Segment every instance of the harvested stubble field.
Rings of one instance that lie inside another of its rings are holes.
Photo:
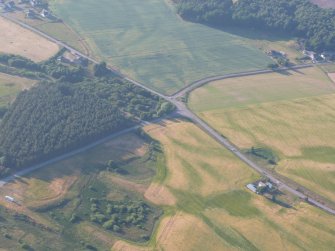
[[[316,249],[331,250],[334,244],[334,232],[330,226],[335,223],[334,218],[302,202],[295,202],[294,209],[286,209],[246,190],[244,186],[246,182],[255,179],[257,175],[216,142],[194,125],[188,122],[180,121],[166,121],[165,123],[150,126],[145,129],[150,135],[161,142],[166,156],[167,172],[166,178],[156,183],[158,187],[164,187],[165,189],[158,189],[157,193],[162,200],[161,205],[168,205],[166,215],[160,223],[154,236],[147,246],[138,246],[121,241],[116,242],[111,250],[214,250],[239,250],[243,249],[252,250],[311,250]],[[175,202],[171,201],[171,194],[174,198]]]
[[[112,0],[85,0],[81,1],[67,0],[57,1],[52,1],[52,8],[54,12],[83,37],[95,54],[123,71],[132,77],[155,89],[170,94],[193,81],[209,76],[242,71],[263,68],[271,61],[262,51],[252,46],[248,41],[242,37],[198,24],[185,22],[178,17],[170,3],[163,0],[149,0],[145,1],[129,0],[120,1]]]
[[[334,117],[335,97],[334,93],[335,87],[325,74],[316,68],[309,68],[297,73],[292,72],[288,75],[279,75],[278,73],[218,81],[201,88],[192,93],[190,99],[190,106],[205,120],[239,147],[243,149],[249,149],[254,146],[272,149],[279,156],[279,161],[275,167],[278,172],[315,191],[330,199],[335,201],[335,159],[332,157],[335,153]]]
[[[6,106],[13,101],[18,93],[23,90],[28,89],[33,85],[35,84],[35,81],[29,79],[8,75],[9,74],[0,73],[0,107],[2,106]]]
[[[1,36],[0,45],[0,52],[20,55],[28,58],[36,62],[39,62],[47,59],[54,55],[58,52],[59,48],[57,45],[38,35],[14,23],[13,23],[2,17],[0,17],[0,38]]]

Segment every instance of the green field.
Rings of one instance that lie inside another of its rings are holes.
[[[139,242],[146,242],[150,237],[156,222],[160,217],[162,210],[145,199],[144,193],[156,173],[160,173],[160,167],[164,161],[159,144],[149,138],[141,137],[134,133],[130,133],[119,137],[85,152],[38,170],[3,187],[0,191],[0,248],[6,248],[20,246],[25,243],[34,248],[33,250],[109,250],[117,239],[124,239]],[[14,206],[3,200],[5,194],[10,194],[20,202],[20,206]],[[114,160],[113,168],[107,168],[108,160]],[[11,212],[6,213],[3,207],[11,208]],[[30,234],[21,234],[20,230],[29,231]],[[6,217],[8,221],[1,221]],[[14,216],[18,213],[22,216]],[[90,249],[91,246],[97,249]]]
[[[330,227],[335,221],[334,217],[294,198],[288,199],[293,208],[285,208],[263,197],[251,192],[245,188],[245,184],[258,178],[257,174],[194,124],[180,120],[166,121],[160,125],[151,125],[145,128],[150,135],[161,143],[166,159],[166,178],[159,182],[160,188],[156,190],[157,195],[161,200],[159,204],[166,205],[166,213],[159,225],[156,233],[147,246],[138,246],[120,241],[116,242],[112,250],[143,250],[147,251],[166,250],[200,251],[235,250],[331,250],[334,244],[334,231]],[[168,192],[172,193],[173,201]]]
[[[157,90],[170,94],[193,81],[209,76],[263,68],[271,61],[263,52],[250,44],[247,39],[198,24],[184,22],[177,16],[172,6],[163,0],[148,0],[144,1],[132,0],[119,1],[115,0],[85,0],[79,1],[69,0],[51,1],[51,6],[55,13],[83,37],[98,57],[114,65],[123,72]]]
[[[335,181],[335,161],[333,157],[335,140],[334,128],[334,96],[335,86],[319,68],[309,68],[284,75],[276,73],[224,80],[212,83],[196,90],[190,96],[190,107],[194,110],[205,120],[239,147],[246,150],[252,147],[261,147],[271,150],[278,158],[277,165],[273,166],[277,171],[312,190],[317,192],[334,201]]]
[[[29,79],[17,77],[6,74],[0,73],[0,107],[6,106],[13,101],[18,93],[24,89],[27,89],[31,87],[35,82],[35,81]]]

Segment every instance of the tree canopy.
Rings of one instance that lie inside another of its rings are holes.
[[[232,25],[244,27],[251,27],[257,29],[280,33],[286,33],[304,39],[305,48],[316,51],[334,50],[335,46],[335,10],[331,9],[323,9],[307,0],[238,0],[234,4],[232,0],[176,0],[178,13],[185,19],[198,22],[202,22],[207,24],[223,26]]]
[[[151,93],[144,89],[114,75],[109,71],[104,63],[95,66],[92,73],[87,67],[65,65],[54,58],[38,64],[19,56],[0,54],[0,64],[7,70],[21,73],[22,69],[28,73],[43,80],[33,88],[20,93],[12,105],[4,111],[0,111],[1,120],[0,125],[0,155],[1,165],[10,168],[17,168],[33,164],[55,156],[103,137],[111,133],[138,123],[139,119],[146,120],[157,118],[174,110],[174,106],[158,96]]]
[[[40,85],[20,94],[3,119],[1,123],[0,132],[0,139],[1,151],[6,157],[6,166],[14,167],[18,167],[24,164],[31,164],[37,161],[45,159],[63,151],[88,142],[127,125],[127,121],[117,109],[118,108],[94,95],[90,95],[82,90],[61,84],[55,84],[51,85],[41,84]]]

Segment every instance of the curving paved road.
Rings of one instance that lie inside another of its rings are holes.
[[[193,122],[222,145],[230,151],[237,157],[259,173],[268,178],[275,184],[302,199],[308,199],[308,202],[315,206],[320,208],[329,213],[335,215],[335,210],[319,202],[312,198],[305,195],[289,185],[275,177],[265,168],[248,159],[244,154],[231,143],[189,109],[184,103],[179,101],[179,98],[184,96],[193,90],[209,82],[217,80],[270,73],[275,71],[269,69],[243,72],[205,78],[194,82],[183,89],[170,96],[164,95],[148,87],[143,84],[124,75],[118,70],[112,67],[110,69],[119,76],[136,85],[141,87],[146,90],[157,95],[166,100],[174,104],[177,108],[177,113],[182,116],[189,118]],[[80,153],[105,142],[111,139],[146,125],[157,122],[156,120],[152,122],[143,122],[139,125],[124,130],[113,134],[79,149],[52,159],[43,163],[28,168],[4,179],[0,180],[0,187],[16,178],[34,171],[50,164],[63,160],[76,154]],[[40,35],[64,48],[69,50],[94,63],[98,63],[95,59],[83,54],[59,40],[50,36],[35,28],[5,14],[0,14],[4,17],[15,23]],[[313,66],[312,64],[304,64],[300,65],[297,65],[290,68],[282,68],[276,70],[278,71],[284,71],[305,68]]]
[[[139,128],[150,124],[155,122],[142,122],[140,124],[109,135],[102,139],[96,141],[90,144],[80,148],[72,151],[51,159],[42,163],[26,168],[12,175],[7,177],[0,180],[0,187],[1,187],[17,178],[24,176],[32,172],[42,168],[46,166],[63,160],[88,150],[94,148],[94,147],[107,142],[112,139],[117,137],[135,130]],[[159,121],[155,121],[156,123]]]
[[[240,73],[236,73],[221,75],[209,77],[199,80],[198,80],[183,88],[172,95],[171,97],[175,99],[182,97],[194,90],[210,82],[231,78],[243,77],[248,76],[278,72],[283,72],[289,70],[296,70],[304,68],[312,67],[314,65],[312,64],[299,64],[301,65],[296,65],[289,67],[282,67],[275,71],[270,69],[257,70],[241,72]]]

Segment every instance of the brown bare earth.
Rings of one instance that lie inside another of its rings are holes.
[[[34,61],[39,62],[47,59],[56,54],[59,49],[58,45],[49,41],[46,39],[9,21],[2,17],[0,17],[0,52],[20,55],[28,58]]]
[[[315,4],[319,5],[320,7],[327,8],[335,8],[335,0],[311,0],[311,2],[313,2]]]

